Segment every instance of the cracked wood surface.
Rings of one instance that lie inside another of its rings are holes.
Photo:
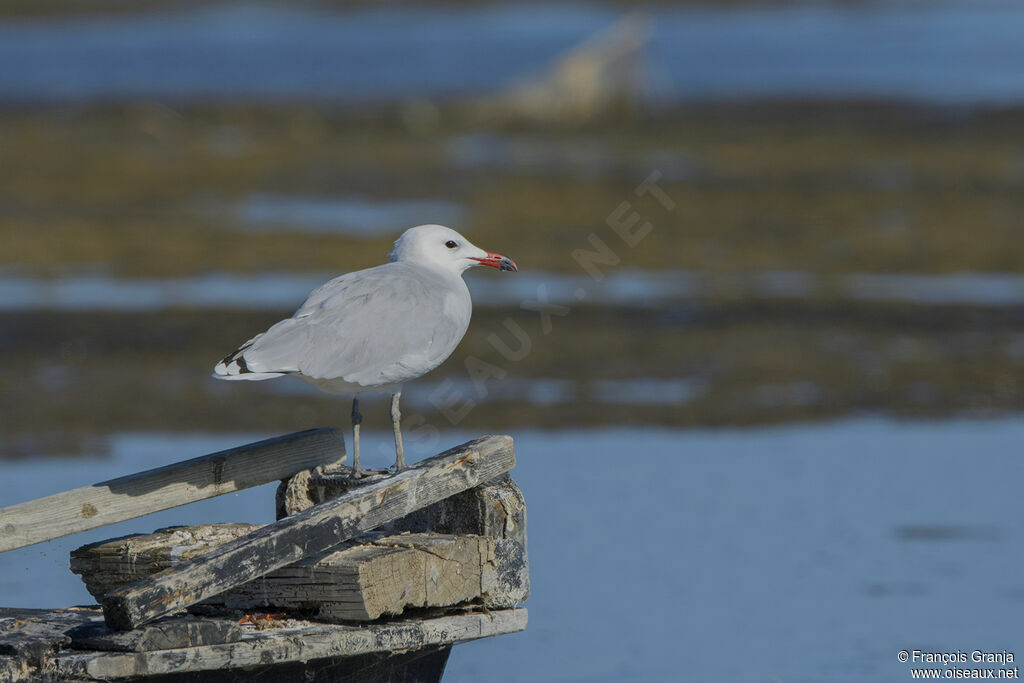
[[[497,580],[493,540],[488,537],[429,534],[402,534],[358,539],[359,545],[328,553],[285,567],[230,591],[222,597],[226,606],[241,608],[265,607],[315,610],[318,617],[329,621],[344,620],[367,621],[386,615],[398,615],[408,608],[445,607],[478,599]]]
[[[78,548],[71,552],[70,568],[73,573],[80,575],[91,595],[98,601],[107,593],[208,552],[224,543],[244,536],[264,526],[257,524],[233,523],[219,523],[206,525],[168,527],[149,534],[135,534],[89,544]]]
[[[527,515],[525,498],[515,481],[508,474],[482,485],[455,495],[423,508],[396,521],[391,527],[396,531],[422,532],[427,531],[448,534],[476,534],[493,538],[496,574],[493,582],[485,586],[483,604],[489,608],[507,608],[523,603],[529,596],[530,586],[527,544]]]
[[[524,608],[485,613],[473,613],[368,625],[359,627],[288,620],[280,628],[247,633],[239,642],[139,653],[97,653],[61,654],[53,659],[53,672],[59,676],[109,680],[140,675],[155,675],[188,671],[223,670],[336,657],[347,657],[370,653],[412,651],[519,631],[526,627],[527,613]]]
[[[484,613],[472,611],[355,626],[286,619],[239,627],[237,612],[213,617],[175,616],[130,633],[111,632],[103,625],[99,608],[72,608],[55,610],[0,609],[0,629],[33,626],[18,637],[18,643],[34,641],[27,649],[18,645],[0,649],[0,681],[45,680],[110,680],[190,672],[224,672],[255,667],[268,667],[364,655],[421,651],[476,639],[520,631],[527,627],[527,611],[521,608]],[[197,634],[200,642],[184,647],[172,647]],[[170,646],[163,649],[139,649],[142,643],[154,646]],[[265,673],[277,669],[254,669]]]
[[[396,475],[379,479],[266,526],[173,568],[165,570],[107,594],[102,601],[107,625],[114,629],[126,630],[193,604],[337,545],[361,533],[378,527],[460,492],[496,478],[512,469],[515,462],[512,440],[509,436],[491,436],[472,441],[421,462]]]
[[[364,534],[336,549],[316,554],[206,600],[203,604],[219,604],[234,608],[273,608],[310,611],[327,620],[372,620],[384,615],[398,615],[408,608],[450,606],[484,597],[496,585],[498,567],[491,536],[420,533],[389,535],[378,533]],[[81,575],[91,593],[100,600],[106,593],[190,559],[261,527],[259,525],[236,524],[214,524],[162,529],[150,534],[130,536],[84,546],[72,552],[72,570]]]
[[[110,631],[101,619],[93,620],[67,631],[73,649],[121,652],[142,652],[180,648],[239,641],[245,635],[245,629],[234,620],[197,617],[189,615],[163,618],[131,631]]]

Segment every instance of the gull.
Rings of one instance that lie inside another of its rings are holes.
[[[479,249],[456,231],[440,225],[423,225],[407,229],[397,240],[386,264],[338,276],[313,291],[292,317],[279,322],[230,353],[214,367],[213,377],[224,380],[265,380],[289,375],[300,377],[325,392],[353,396],[351,418],[353,433],[353,478],[365,475],[359,460],[360,392],[391,393],[391,415],[396,451],[395,470],[406,469],[400,425],[400,400],[403,384],[430,372],[450,356],[465,334],[471,318],[472,301],[461,273],[471,267],[485,265],[504,271],[517,271],[516,263],[503,255]]]

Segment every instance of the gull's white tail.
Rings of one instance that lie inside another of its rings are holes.
[[[244,355],[262,335],[255,337],[217,363],[212,376],[217,379],[230,380],[261,380],[274,378],[288,373],[272,372],[257,372],[250,369]]]

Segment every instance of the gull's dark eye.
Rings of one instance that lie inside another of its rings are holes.
[[[456,248],[458,245],[454,240],[450,240],[445,243],[446,248],[452,249]]]

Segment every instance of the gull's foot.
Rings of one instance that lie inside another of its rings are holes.
[[[340,461],[328,463],[315,466],[312,470],[311,473],[314,478],[321,478],[331,475],[343,473],[345,469],[350,469]]]
[[[386,468],[372,468],[368,469],[360,468],[358,470],[354,469],[349,473],[349,478],[354,479],[361,479],[376,475],[390,474],[390,469]]]

